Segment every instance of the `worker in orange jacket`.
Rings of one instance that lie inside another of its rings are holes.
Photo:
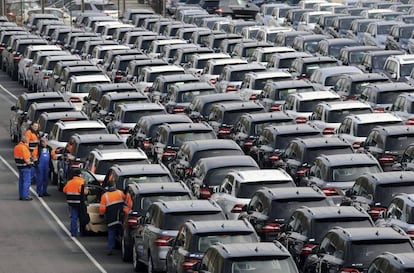
[[[85,183],[85,179],[81,177],[81,170],[76,168],[73,172],[73,178],[68,181],[63,189],[63,191],[66,195],[71,215],[70,230],[72,237],[76,237],[78,233],[78,222],[80,213],[82,185]],[[87,194],[88,191],[87,188],[84,188],[84,194]]]
[[[29,201],[33,199],[29,195],[31,180],[31,168],[33,164],[31,159],[31,155],[27,138],[23,135],[20,142],[14,147],[14,156],[15,162],[19,172],[19,179],[18,186],[19,196],[19,200]]]
[[[34,182],[36,178],[36,169],[38,157],[38,147],[40,142],[40,138],[39,125],[37,122],[33,122],[30,126],[25,132],[25,136],[28,142],[32,160],[33,161],[33,165],[31,169],[31,181]]]
[[[99,211],[101,216],[105,216],[108,228],[108,246],[109,250],[108,255],[112,255],[112,252],[115,247],[115,240],[116,236],[120,235],[122,231],[122,226],[124,214],[125,198],[124,192],[115,188],[115,184],[113,182],[109,182],[109,188],[107,192],[103,194],[101,198]]]

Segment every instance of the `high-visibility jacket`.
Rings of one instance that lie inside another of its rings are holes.
[[[75,176],[70,180],[68,181],[63,189],[63,191],[66,195],[67,199],[67,203],[71,206],[80,206],[82,185],[85,183],[85,179],[81,177],[77,176]]]
[[[31,164],[31,154],[29,148],[27,144],[23,142],[20,142],[15,146],[14,151],[14,157],[16,165],[19,168],[29,167]]]
[[[34,159],[35,161],[38,157],[38,153],[37,149],[39,145],[39,137],[38,132],[35,131],[30,128],[26,130],[25,135],[26,138],[29,143],[29,147],[32,154],[33,161]]]
[[[99,211],[101,215],[105,215],[106,220],[108,227],[118,224],[122,224],[123,219],[123,212],[125,201],[125,194],[121,191],[113,187],[111,187],[108,192],[102,195],[100,205]]]

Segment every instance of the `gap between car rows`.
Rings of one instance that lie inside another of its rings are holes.
[[[82,244],[76,237],[72,237],[69,230],[67,228],[59,218],[52,210],[46,202],[42,198],[38,198],[35,190],[30,186],[30,191],[34,197],[35,197],[54,220],[63,231],[79,248],[101,273],[107,273],[107,272],[92,255]],[[16,176],[17,180],[19,176],[17,172],[5,159],[1,154],[0,156],[0,161]],[[17,101],[17,97],[7,90],[4,86],[0,84],[0,90],[4,92],[11,97]],[[17,185],[16,181],[13,183]]]

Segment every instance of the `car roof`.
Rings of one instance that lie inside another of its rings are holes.
[[[247,60],[236,58],[226,58],[224,59],[213,59],[209,60],[209,62],[215,65],[223,65],[240,64],[246,64],[248,63]]]
[[[111,167],[111,169],[122,175],[144,174],[151,174],[155,173],[160,174],[170,174],[169,170],[163,165],[159,164],[136,164],[132,163],[130,164],[126,164],[118,165],[116,164]]]
[[[243,166],[247,167],[251,167],[259,169],[258,165],[257,164],[252,157],[245,155],[236,155],[232,156],[225,156],[215,157],[203,158],[199,159],[196,165],[203,165],[208,169],[222,168],[229,167]]]
[[[328,232],[328,234],[332,232],[336,233],[341,235],[341,237],[345,237],[349,240],[353,241],[370,240],[398,239],[405,239],[408,241],[410,240],[406,233],[402,231],[398,231],[393,228],[389,227],[375,227],[353,228],[346,228],[335,227]]]
[[[376,90],[377,92],[384,91],[402,91],[406,90],[410,91],[414,91],[414,86],[404,82],[390,82],[388,83],[382,83],[374,84],[370,84],[369,87],[372,90]]]
[[[282,81],[274,81],[266,83],[267,85],[271,85],[273,87],[277,89],[289,88],[308,87],[313,87],[313,86],[310,82],[302,80],[284,80]]]
[[[228,175],[231,175],[240,178],[239,182],[242,183],[247,183],[259,181],[293,181],[292,177],[285,171],[282,169],[261,169],[259,170],[253,170],[233,171],[228,173]]]
[[[160,105],[162,104],[154,103],[128,103],[126,104],[121,104],[117,106],[117,110],[126,111],[147,110],[165,110],[164,106]]]
[[[262,108],[263,110],[263,106],[255,102],[251,101],[229,101],[225,102],[218,102],[212,107],[215,108],[220,108],[220,109],[229,111],[241,109],[258,109]]]
[[[175,131],[200,130],[204,131],[207,130],[212,130],[212,129],[209,125],[202,123],[177,123],[169,124],[167,123],[162,125],[158,128],[166,128],[170,131],[174,132]]]
[[[326,198],[325,194],[320,190],[316,188],[308,187],[280,187],[276,188],[263,188],[257,191],[263,193],[271,199],[274,200],[288,199],[295,198],[299,198],[320,197],[324,197]]]
[[[147,120],[149,124],[150,123],[154,124],[155,123],[159,124],[166,123],[174,122],[175,123],[192,123],[192,121],[188,116],[184,115],[161,114],[158,115],[150,115],[141,117],[140,120]]]
[[[88,117],[85,112],[81,111],[66,111],[62,112],[44,112],[40,115],[39,119],[41,119],[43,117],[48,120],[54,120],[56,119],[64,121],[69,121],[72,119],[85,118],[83,119],[88,120]]]
[[[366,103],[359,101],[334,101],[330,102],[323,102],[319,103],[324,105],[331,110],[353,109],[358,108],[358,109],[363,108],[371,108],[371,106]]]
[[[231,100],[238,101],[242,101],[242,99],[240,95],[235,92],[230,92],[228,93],[222,93],[212,94],[197,96],[196,99],[204,103],[206,103],[218,101],[218,102],[222,100],[225,101]]]
[[[22,97],[26,100],[35,100],[39,98],[63,98],[63,97],[62,93],[58,92],[40,92],[36,93],[24,93],[18,97]]]
[[[347,147],[347,146],[351,147],[350,144],[339,138],[335,137],[317,137],[313,138],[307,138],[301,139],[303,138],[297,138],[291,142],[295,141],[301,143],[308,148],[317,147],[342,146]]]
[[[351,154],[346,154],[326,155],[322,154],[316,158],[322,159],[323,161],[327,161],[332,166],[348,166],[370,164],[379,164],[377,160],[370,154],[360,153],[349,153]]]
[[[111,90],[112,90],[116,91],[121,89],[124,90],[138,90],[136,86],[130,83],[106,83],[104,84],[97,84],[92,87],[92,88],[104,91]]]
[[[221,256],[231,258],[243,257],[250,258],[266,256],[279,257],[290,257],[289,253],[284,247],[279,244],[268,242],[260,242],[256,243],[244,243],[224,244],[218,243],[212,246],[217,252],[221,253]]]
[[[265,128],[274,132],[274,133],[281,134],[290,134],[300,132],[316,132],[320,133],[322,132],[318,129],[308,124],[304,124],[306,123],[302,124],[291,124],[280,126],[274,125],[268,126]]]
[[[401,135],[405,136],[412,135],[414,134],[414,128],[411,127],[413,126],[407,125],[392,125],[388,126],[379,126],[372,129],[372,131],[376,131],[382,133],[383,133],[386,135]]]
[[[194,234],[206,233],[215,232],[250,232],[255,233],[254,229],[247,221],[239,220],[228,220],[202,221],[198,221],[188,220],[184,225],[188,227],[192,232]]]
[[[360,123],[371,123],[395,121],[395,122],[402,121],[402,119],[395,115],[391,113],[364,113],[366,114],[362,114],[354,115],[352,114],[347,117],[351,117],[355,120]]]
[[[347,74],[340,76],[340,79],[343,78],[349,79],[353,81],[354,82],[370,80],[382,79],[386,79],[389,80],[389,78],[382,74],[378,73],[364,73],[362,74]]]
[[[403,64],[412,63],[414,62],[414,54],[407,54],[403,55],[394,55],[389,58],[391,58],[396,59],[399,63]]]
[[[54,101],[52,102],[35,102],[30,105],[30,108],[34,110],[35,108],[38,112],[39,111],[42,109],[64,108],[71,109],[75,109],[75,107],[71,102],[63,101]]]
[[[214,85],[213,85],[208,82],[193,82],[189,83],[185,83],[176,85],[173,85],[170,87],[171,89],[177,91],[175,92],[187,91],[189,90],[196,91],[208,89],[215,89]]]
[[[280,120],[292,120],[293,122],[293,118],[292,118],[283,112],[267,112],[263,113],[246,113],[242,115],[242,118],[245,117],[250,119],[254,121],[262,121],[271,120],[275,121]]]
[[[299,98],[303,101],[312,100],[334,99],[337,98],[339,99],[341,97],[335,92],[331,91],[314,91],[312,92],[295,93],[287,95],[289,96],[295,96]]]
[[[161,193],[159,194],[168,193],[188,193],[190,196],[190,192],[188,188],[182,183],[162,182],[158,182],[152,183],[154,182],[150,183],[132,183],[127,186],[135,191],[136,193],[145,195],[146,194],[154,194]]]
[[[301,211],[305,214],[311,215],[311,217],[315,219],[338,218],[353,218],[357,217],[366,218],[370,218],[369,214],[361,208],[357,208],[353,206],[338,206],[340,207],[334,206],[312,207],[302,206],[295,211]]]
[[[83,120],[79,120],[77,121],[58,121],[56,124],[65,129],[88,128],[106,128],[106,127],[102,122],[98,121],[91,120],[87,120],[81,121]]]
[[[91,134],[83,135],[75,134],[71,136],[71,139],[77,139],[81,141],[79,142],[86,143],[93,143],[109,141],[110,142],[118,142],[123,143],[124,141],[119,135],[111,134]]]
[[[360,180],[360,178],[366,178],[372,183],[373,183],[377,185],[384,184],[391,184],[395,183],[397,184],[407,182],[414,182],[414,172],[412,171],[392,171],[388,172],[374,173],[361,175],[356,181]]]
[[[376,258],[386,259],[392,261],[393,261],[398,264],[403,268],[410,268],[410,269],[414,268],[414,253],[412,252],[398,253],[385,252],[380,255]]]
[[[147,157],[145,153],[140,149],[108,149],[102,150],[98,149],[94,149],[89,153],[94,153],[98,154],[101,160],[122,159],[130,159],[134,158],[139,159],[146,159]]]
[[[208,139],[204,140],[200,140],[186,141],[183,145],[181,149],[188,149],[194,152],[202,150],[223,149],[228,149],[241,150],[240,146],[234,141],[229,139]]]
[[[177,201],[158,201],[154,202],[151,206],[157,206],[162,209],[165,213],[182,212],[190,212],[205,211],[209,211],[222,212],[222,209],[214,202],[212,202],[208,200],[181,200]]]

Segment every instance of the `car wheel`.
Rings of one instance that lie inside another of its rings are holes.
[[[126,243],[125,238],[125,236],[122,236],[121,245],[122,257],[123,261],[128,262],[130,262],[133,258],[133,250],[131,249],[131,245]]]
[[[144,268],[144,264],[138,260],[138,256],[137,252],[135,248],[135,246],[133,246],[132,257],[133,255],[133,267],[135,272],[142,272]]]

